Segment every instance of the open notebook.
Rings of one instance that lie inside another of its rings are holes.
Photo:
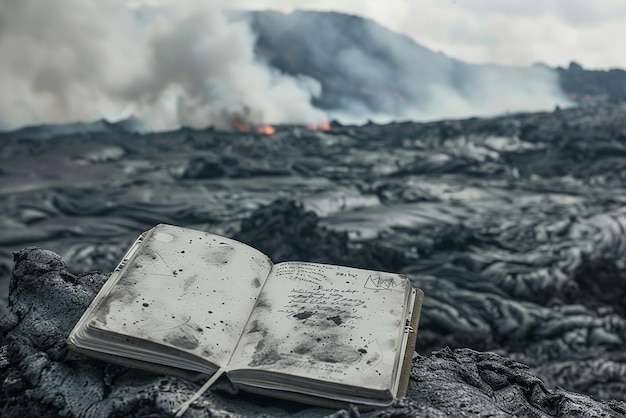
[[[335,406],[349,403],[374,407],[389,405],[395,397],[405,396],[423,293],[418,289],[413,289],[408,278],[402,275],[308,262],[288,262],[273,264],[268,257],[254,248],[234,240],[204,232],[170,225],[161,224],[142,234],[133,244],[69,336],[67,341],[70,348],[91,356],[129,366],[180,375],[196,381],[222,370],[234,387],[242,390],[319,405]]]

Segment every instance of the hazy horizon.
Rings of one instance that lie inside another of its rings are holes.
[[[344,66],[366,86],[379,85],[382,78],[403,80],[399,84],[404,91],[416,91],[414,98],[429,97],[427,104],[406,103],[405,108],[397,111],[372,111],[355,102],[346,101],[346,106],[331,112],[316,108],[312,103],[321,93],[321,82],[313,77],[288,75],[280,72],[258,59],[255,52],[256,35],[245,22],[231,22],[222,15],[223,8],[260,9],[271,8],[288,12],[297,8],[338,11],[365,17],[394,32],[406,34],[418,44],[435,51],[440,50],[448,57],[472,63],[491,57],[494,64],[526,67],[514,41],[507,49],[516,60],[503,61],[494,42],[499,39],[484,32],[491,26],[472,28],[477,10],[484,10],[485,23],[492,22],[494,14],[500,17],[518,15],[519,19],[537,18],[539,33],[545,16],[561,16],[573,25],[587,15],[600,25],[607,13],[586,13],[582,3],[574,2],[580,13],[574,13],[568,8],[524,7],[516,0],[507,8],[500,6],[491,9],[489,0],[447,4],[447,16],[439,17],[440,10],[427,0],[417,10],[411,3],[395,0],[383,7],[373,2],[335,2],[331,8],[324,0],[311,5],[293,1],[266,0],[258,2],[242,0],[218,4],[192,0],[170,3],[159,0],[130,1],[116,0],[104,4],[96,1],[59,0],[53,4],[27,0],[12,3],[5,0],[0,2],[0,54],[4,59],[0,67],[0,85],[5,93],[0,99],[0,130],[8,130],[34,124],[123,119],[134,115],[143,120],[147,130],[159,131],[180,126],[230,128],[234,114],[245,114],[251,123],[317,123],[334,118],[346,123],[363,121],[424,120],[494,115],[511,111],[545,110],[567,103],[555,75],[541,69],[522,75],[514,75],[492,68],[476,78],[472,91],[460,92],[452,80],[456,77],[447,63],[430,65],[429,78],[422,78],[419,84],[428,86],[426,90],[415,90],[411,69],[420,68],[423,61],[402,58],[402,50],[393,52],[402,66],[395,75],[353,50]],[[429,16],[439,23],[439,29],[469,45],[482,45],[482,54],[469,54],[457,45],[450,49],[441,42],[415,32],[421,20]],[[459,14],[468,18],[469,27],[449,23]],[[583,55],[569,59],[586,66]],[[538,54],[534,60],[553,65]],[[403,19],[391,19],[404,9]],[[463,27],[478,38],[459,32]],[[313,35],[308,43],[313,45],[317,41]],[[612,3],[605,0],[598,7]],[[565,4],[556,0],[551,5]],[[342,37],[341,30],[333,36]]]

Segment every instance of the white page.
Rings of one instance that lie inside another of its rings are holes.
[[[411,290],[410,280],[403,276],[344,267],[310,263],[290,262],[276,265],[267,282],[229,366],[230,370],[245,369],[266,370],[379,390],[391,389],[394,381],[394,368],[404,332],[406,309]],[[246,372],[233,372],[233,381],[244,380]]]
[[[204,232],[167,225],[159,225],[151,231],[139,252],[125,267],[121,278],[94,310],[89,325],[104,330],[143,339],[178,349],[205,358],[217,365],[225,365],[236,344],[272,266],[270,259],[260,252],[240,242]]]

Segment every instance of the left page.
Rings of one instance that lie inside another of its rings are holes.
[[[100,296],[81,320],[91,334],[105,336],[99,340],[115,340],[115,335],[131,337],[135,341],[147,341],[149,345],[138,344],[144,348],[134,348],[132,343],[125,344],[123,338],[112,351],[110,345],[102,351],[141,360],[145,360],[145,348],[154,353],[156,345],[198,357],[218,366],[226,365],[272,267],[270,259],[257,250],[237,241],[201,231],[161,224],[148,232],[136,253],[126,262],[122,262],[111,279],[115,281],[106,294]],[[92,345],[89,349],[98,351],[98,345]]]

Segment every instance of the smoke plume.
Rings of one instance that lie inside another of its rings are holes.
[[[113,121],[134,115],[143,122],[145,130],[173,129],[181,126],[230,128],[234,114],[252,123],[319,123],[332,117],[348,123],[405,119],[415,120],[492,115],[508,111],[544,110],[568,103],[560,90],[556,72],[546,67],[522,68],[468,64],[428,50],[407,37],[390,31],[369,20],[338,13],[298,12],[287,14],[274,12],[224,13],[214,2],[195,0],[167,2],[165,6],[129,6],[128,0],[57,0],[53,2],[37,0],[0,0],[0,129],[5,130],[29,124],[90,121],[102,118]]]
[[[255,37],[245,22],[228,22],[215,2],[193,1],[172,2],[170,8],[129,7],[123,1],[71,0],[42,1],[32,0],[0,0],[0,89],[0,129],[9,129],[28,124],[95,120],[102,117],[113,120],[133,115],[138,117],[152,130],[174,128],[181,125],[201,128],[210,125],[227,128],[234,113],[245,115],[250,122],[285,123],[290,122],[317,123],[326,119],[325,114],[311,105],[311,98],[320,92],[319,83],[307,77],[289,77],[280,74],[255,58],[254,51]]]
[[[315,99],[315,103],[343,122],[359,123],[368,118],[381,122],[400,119],[423,120],[492,115],[516,111],[551,110],[557,105],[567,107],[568,101],[560,87],[557,72],[545,66],[519,67],[469,64],[426,49],[407,36],[393,32],[370,20],[345,14],[309,11],[297,11],[287,14],[276,12],[250,12],[250,25],[259,36],[258,41],[262,50],[282,52],[269,57],[272,65],[288,73],[306,75],[321,80],[323,94]]]

